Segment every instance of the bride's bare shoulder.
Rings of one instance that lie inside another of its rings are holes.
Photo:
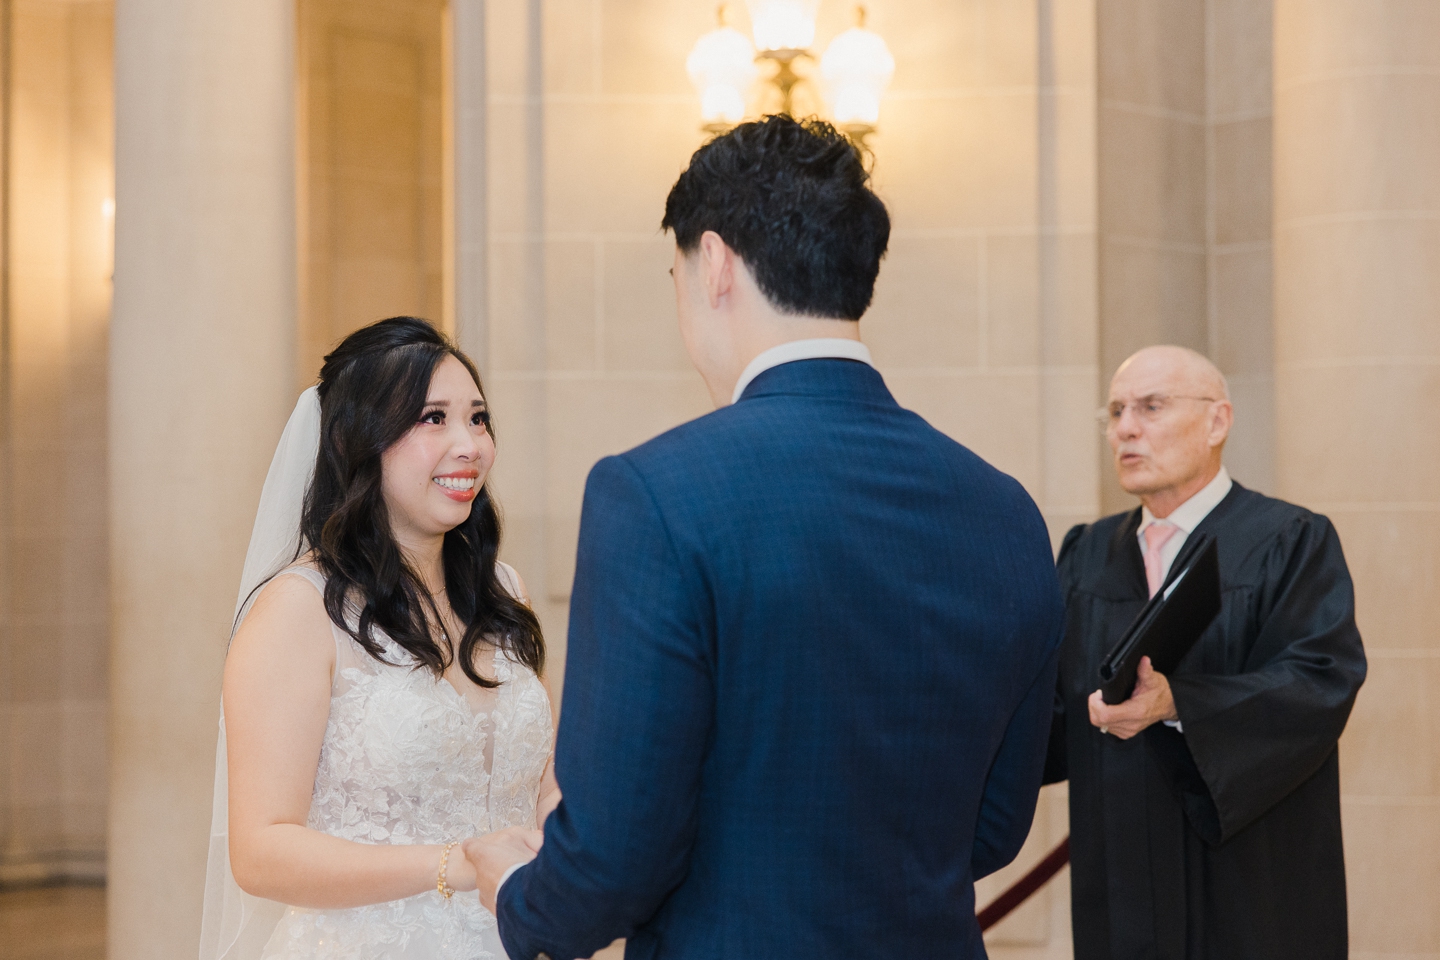
[[[303,655],[307,651],[328,656],[333,655],[334,643],[322,593],[323,581],[318,576],[313,561],[305,559],[270,579],[258,592],[232,642],[232,653],[239,647],[283,648],[287,652]]]

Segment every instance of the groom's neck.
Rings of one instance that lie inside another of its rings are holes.
[[[755,358],[766,351],[789,342],[816,339],[844,339],[861,341],[858,321],[780,313],[772,308],[763,312],[758,311],[748,316],[736,316],[733,329],[731,357],[723,383],[717,384],[717,405],[728,404],[735,385],[743,372]]]

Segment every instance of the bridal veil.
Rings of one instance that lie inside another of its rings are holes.
[[[314,474],[320,438],[320,405],[316,387],[303,391],[285,428],[266,477],[244,565],[233,624],[238,627],[260,587],[297,558],[301,551],[300,523],[304,497]],[[216,755],[213,809],[199,959],[204,960],[253,960],[259,956],[285,909],[284,905],[247,894],[235,882],[228,855],[228,785],[225,729],[222,709]]]

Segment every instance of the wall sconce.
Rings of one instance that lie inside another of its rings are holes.
[[[752,87],[759,73],[756,64],[764,62],[775,66],[764,82],[778,92],[781,113],[793,115],[795,86],[808,78],[795,71],[796,62],[815,59],[809,48],[814,43],[815,19],[820,0],[748,0],[754,42],[728,24],[728,9],[724,3],[717,9],[718,27],[699,38],[686,61],[687,71],[701,98],[702,130],[713,133],[725,132],[745,117]],[[895,63],[883,39],[865,28],[865,7],[856,6],[856,25],[833,39],[819,61],[820,83],[835,124],[856,140],[861,142],[877,128],[881,96],[893,75]]]
[[[749,38],[728,25],[727,8],[723,3],[718,10],[719,27],[697,39],[686,61],[687,73],[700,94],[703,130],[719,134],[742,121],[746,111],[746,95],[757,74],[755,49]]]
[[[895,62],[883,39],[865,28],[865,7],[857,7],[857,25],[841,33],[832,40],[821,59],[820,70],[828,90],[828,97],[836,124],[860,141],[875,130],[879,118],[880,100],[894,73]]]

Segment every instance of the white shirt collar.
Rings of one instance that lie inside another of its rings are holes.
[[[735,386],[732,397],[732,403],[737,402],[750,383],[764,371],[780,365],[800,360],[834,358],[855,360],[873,366],[871,353],[862,342],[843,338],[819,338],[792,341],[775,346],[760,353],[745,367]]]
[[[1164,520],[1175,525],[1188,536],[1228,494],[1234,483],[1223,464],[1218,473],[1208,484],[1170,514]],[[1147,507],[1142,507],[1142,521],[1139,529],[1141,533],[1156,520]]]

